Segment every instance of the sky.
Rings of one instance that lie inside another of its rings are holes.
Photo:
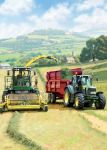
[[[58,29],[73,32],[83,32],[99,30],[107,30],[107,0],[0,0],[0,38],[6,38],[15,37],[29,33],[39,29]]]

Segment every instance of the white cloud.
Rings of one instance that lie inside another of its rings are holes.
[[[76,17],[74,21],[75,25],[73,29],[71,30],[73,31],[80,32],[90,30],[94,30],[98,29],[102,30],[100,29],[106,29],[107,31],[107,18],[106,20],[107,16],[107,11],[104,10],[99,8],[96,8],[91,15],[87,14],[83,14],[77,17],[77,19]]]
[[[63,29],[67,27],[65,25],[68,19],[71,14],[71,9],[68,5],[64,3],[65,4],[59,4],[55,7],[52,7],[47,11],[40,17],[39,17],[35,15],[30,16],[26,22],[22,23],[10,23],[12,24],[8,23],[0,23],[0,38],[5,38],[14,37],[25,34],[29,33],[37,29],[46,29],[50,28],[57,29]],[[19,9],[16,11],[17,12]],[[10,10],[9,8],[8,10]]]
[[[83,32],[88,30],[103,29],[107,29],[107,13],[106,9],[96,8],[101,4],[104,4],[100,2],[104,0],[98,0],[97,1],[97,2],[99,1],[99,5],[97,4],[97,5],[92,3],[90,7],[90,5],[89,4],[87,9],[92,7],[92,6],[95,7],[91,13],[84,13],[80,14],[76,12],[76,8],[75,11],[77,16],[78,17],[74,18],[73,13],[73,6],[69,6],[67,3],[59,4],[55,7],[52,7],[43,14],[44,15],[38,16],[34,13],[26,19],[28,19],[28,20],[21,22],[17,23],[17,25],[14,21],[11,24],[7,22],[2,23],[1,21],[0,26],[0,38],[5,38],[14,37],[32,32],[33,30],[40,29],[46,29],[50,28],[55,29],[64,29],[79,32]],[[31,9],[33,2],[33,0],[21,0],[18,2],[17,1],[18,0],[5,0],[5,1],[0,7],[0,13],[9,13],[18,14],[27,11],[29,12]],[[4,3],[6,3],[6,1],[12,1],[8,5]],[[15,2],[19,3],[20,3],[17,7]],[[15,8],[11,7],[13,4],[14,3]],[[96,2],[96,1],[97,0],[90,1],[92,2]],[[89,0],[85,0],[85,2],[88,1],[89,3]]]
[[[96,8],[100,6],[103,6],[104,4],[104,0],[84,0],[84,2],[77,5],[77,10],[81,11],[90,9],[91,8]]]
[[[15,37],[21,35],[23,35],[28,33],[34,31],[34,29],[32,25],[28,23],[24,23],[14,24],[9,24],[7,25],[6,23],[2,23],[1,25],[0,23],[0,38],[6,38]]]
[[[23,12],[30,12],[32,10],[33,4],[33,0],[5,0],[0,6],[0,14],[4,14],[13,15],[19,14]]]
[[[44,29],[51,28],[63,29],[66,28],[65,25],[66,24],[68,19],[71,14],[72,11],[71,6],[70,8],[67,4],[63,3],[65,4],[59,4],[55,7],[51,7],[45,14],[44,12],[44,15],[40,17],[38,17],[35,15],[29,17],[29,20],[33,22],[35,22],[35,27],[37,28],[42,28],[42,29],[46,28]]]

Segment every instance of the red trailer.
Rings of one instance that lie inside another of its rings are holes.
[[[47,77],[46,75],[47,80],[46,85],[46,91],[48,94],[48,98],[49,102],[54,103],[56,102],[56,99],[63,99],[64,97],[64,91],[67,85],[70,85],[68,84],[72,83],[72,76],[75,75],[82,75],[82,70],[81,68],[78,68],[74,69],[69,69],[68,75],[69,75],[69,79],[68,76],[66,76],[63,78],[63,70],[53,71],[47,72]]]

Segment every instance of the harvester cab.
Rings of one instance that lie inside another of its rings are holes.
[[[85,75],[82,73],[82,69],[80,68],[76,68],[78,69],[72,69],[72,75],[73,73],[72,79],[70,84],[66,86],[64,96],[64,103],[67,107],[67,105],[71,105],[75,107],[77,109],[83,109],[84,105],[86,107],[91,107],[93,103],[94,104],[95,104],[96,109],[104,109],[104,108],[106,104],[106,100],[104,95],[103,92],[99,91],[101,92],[96,92],[96,87],[93,86],[92,81],[92,77],[89,75]]]
[[[33,88],[32,85],[32,81],[33,83],[32,79],[33,77],[31,75],[31,68],[29,67],[25,68],[27,67],[14,67],[12,70],[7,72],[7,76],[5,78],[5,89],[9,91],[7,92],[14,93],[21,92],[21,93],[26,91],[27,92],[33,92],[31,93],[36,92],[39,90]]]
[[[2,111],[8,110],[12,110],[29,109],[36,109],[38,108],[45,111],[48,111],[48,107],[46,97],[43,96],[39,91],[37,87],[37,83],[38,83],[37,79],[36,72],[33,73],[33,77],[32,74],[32,72],[30,67],[32,64],[33,63],[41,59],[52,59],[56,61],[57,63],[57,59],[51,56],[47,56],[43,55],[41,56],[34,57],[24,65],[26,66],[24,67],[15,67],[7,72],[7,76],[5,78],[5,89],[2,96],[2,103],[0,103],[0,107]]]
[[[30,67],[15,67],[11,70],[7,71],[7,76],[5,78],[5,89],[2,96],[2,103],[0,103],[0,110],[2,111],[11,110],[15,110],[36,109],[40,109],[44,111],[48,111],[47,99],[43,98],[38,89],[37,86],[33,86],[33,81],[34,83],[36,82],[31,79],[37,74],[34,71],[33,74]]]

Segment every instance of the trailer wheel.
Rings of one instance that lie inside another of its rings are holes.
[[[49,93],[48,96],[48,103],[53,103],[51,104],[56,103],[56,95],[52,93]]]
[[[104,109],[106,104],[106,99],[104,95],[105,94],[99,93],[98,93],[97,97],[98,95],[98,100],[95,104],[96,109]]]
[[[71,95],[68,89],[66,87],[64,94],[64,106],[69,106],[74,104],[70,103],[70,99]]]
[[[75,109],[83,109],[84,107],[84,98],[83,94],[79,93],[77,95],[76,93],[74,105]]]
[[[48,106],[44,105],[46,106],[43,106],[43,111],[46,112],[48,111]]]

